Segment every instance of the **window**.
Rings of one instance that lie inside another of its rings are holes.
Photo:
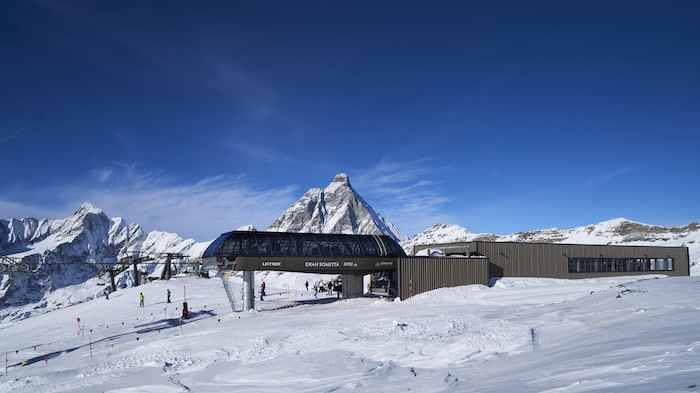
[[[204,253],[204,257],[219,256],[304,256],[327,257],[345,257],[378,256],[385,253],[390,257],[406,255],[402,247],[387,235],[355,235],[267,232],[252,232],[234,231],[222,235],[211,244]],[[378,240],[384,247],[378,247]]]
[[[670,271],[674,270],[673,258],[608,258],[604,257],[592,258],[584,258],[568,257],[568,273],[575,273],[606,272],[621,272]]]

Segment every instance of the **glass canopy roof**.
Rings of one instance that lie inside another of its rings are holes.
[[[221,256],[233,257],[240,256],[271,256],[364,257],[398,257],[405,256],[405,252],[397,242],[389,236],[383,235],[352,235],[252,231],[233,231],[223,234],[211,244],[203,254],[203,258]]]

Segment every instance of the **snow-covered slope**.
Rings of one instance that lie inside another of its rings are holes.
[[[187,392],[439,392],[498,393],[565,392],[655,393],[662,392],[696,392],[700,383],[700,342],[698,338],[700,286],[696,277],[647,276],[573,280],[522,278],[503,278],[492,287],[477,285],[439,289],[399,302],[366,298],[336,300],[322,292],[316,300],[302,287],[303,281],[268,281],[266,301],[256,303],[256,311],[232,313],[219,280],[182,277],[118,291],[112,297],[74,305],[31,318],[1,324],[6,365],[0,378],[0,393]],[[191,318],[179,320],[185,287]],[[235,294],[243,288],[240,278],[230,280]],[[173,303],[164,303],[167,288],[173,291]],[[145,307],[137,306],[140,291],[145,295]]]
[[[473,241],[479,240],[487,241],[556,243],[618,245],[684,246],[689,248],[689,255],[691,266],[691,275],[700,275],[700,223],[691,223],[685,226],[669,227],[650,225],[628,220],[623,217],[595,224],[565,230],[554,228],[522,232],[504,236],[483,233],[477,234],[469,232],[466,228],[457,225],[437,224],[407,241],[400,243],[407,253],[412,254],[414,245],[418,245]]]
[[[270,225],[267,231],[318,233],[365,234],[383,234],[388,235],[399,241],[409,240],[397,227],[385,219],[360,196],[351,186],[347,175],[342,173],[335,176],[333,181],[324,189],[318,188],[312,188]]]

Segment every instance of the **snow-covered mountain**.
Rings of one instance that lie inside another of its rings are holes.
[[[399,242],[409,240],[395,225],[384,218],[361,197],[352,187],[346,173],[336,174],[333,180],[325,189],[317,188],[312,188],[270,225],[267,231],[318,233],[365,234],[382,234],[390,236]]]
[[[473,241],[536,242],[543,243],[556,243],[616,245],[685,246],[689,248],[689,255],[691,266],[691,273],[697,269],[697,274],[700,274],[700,223],[695,222],[684,226],[672,227],[667,227],[645,224],[621,218],[617,218],[599,223],[570,229],[562,229],[554,228],[515,233],[507,236],[483,233],[472,233],[460,226],[451,224],[437,224],[407,241],[400,243],[408,254],[412,254],[414,245],[418,245]]]
[[[199,258],[212,241],[202,242],[182,238],[176,234],[160,231],[152,231],[146,235],[136,223],[126,224],[122,218],[110,218],[101,210],[86,202],[70,217],[55,220],[27,218],[21,219],[0,219],[0,255],[35,264],[39,267],[31,274],[0,275],[0,320],[7,318],[20,318],[58,308],[72,294],[63,294],[61,289],[94,280],[101,263],[114,262],[137,251],[143,255],[156,256],[166,253],[179,253],[194,258]],[[685,226],[669,227],[649,225],[620,218],[573,229],[554,228],[515,233],[507,236],[484,233],[472,233],[460,225],[438,224],[409,239],[395,226],[386,220],[353,189],[346,174],[338,174],[325,189],[313,188],[282,214],[267,230],[274,231],[288,231],[317,233],[386,234],[398,240],[408,254],[412,254],[414,245],[480,240],[498,241],[673,246],[688,246],[692,275],[700,275],[700,223],[691,223]],[[142,267],[152,276],[157,276],[163,266],[163,258],[145,263]],[[133,273],[130,269],[117,276],[117,285],[122,288],[133,284]],[[79,299],[93,299],[103,289],[95,284],[93,289],[82,291]],[[255,230],[251,225],[238,230]]]
[[[179,253],[195,257],[200,256],[209,243],[197,243],[191,239],[184,240],[175,234],[152,230],[147,236],[137,224],[128,225],[120,218],[110,218],[99,209],[86,202],[73,215],[67,218],[54,220],[29,218],[5,220],[0,218],[0,254],[22,262],[29,262],[39,267],[31,274],[0,275],[0,320],[12,313],[9,308],[34,303],[41,307],[47,307],[46,296],[57,289],[84,282],[94,277],[102,263],[116,262],[120,258],[136,252],[155,257],[163,253]],[[125,287],[133,281],[131,269],[117,277],[119,286]],[[152,275],[158,267],[157,259],[143,266]],[[97,293],[102,288],[94,288]]]

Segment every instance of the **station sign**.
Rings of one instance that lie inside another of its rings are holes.
[[[239,257],[236,258],[236,265],[235,270],[269,270],[280,271],[311,272],[330,273],[330,274],[356,271],[361,272],[374,271],[391,270],[396,268],[396,260],[389,258],[356,258],[340,259],[297,257],[285,257],[281,258],[259,257]]]

